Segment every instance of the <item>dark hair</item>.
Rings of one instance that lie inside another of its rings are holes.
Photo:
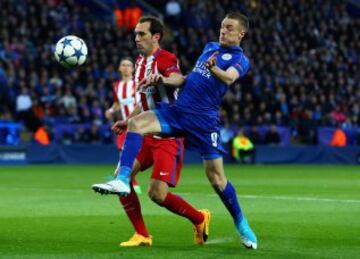
[[[160,38],[159,41],[162,39],[164,31],[164,26],[160,20],[159,18],[152,16],[144,16],[140,18],[139,23],[143,23],[148,22],[150,23],[150,27],[149,29],[152,35],[158,33],[160,34]]]
[[[249,21],[248,17],[238,12],[230,12],[224,17],[227,18],[237,20],[241,26],[245,29],[245,31],[246,33],[249,29]]]
[[[122,57],[120,61],[120,65],[123,61],[131,61],[129,62],[134,63],[131,57]]]

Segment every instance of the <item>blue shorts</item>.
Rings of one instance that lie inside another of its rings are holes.
[[[188,113],[172,105],[165,103],[159,103],[156,110],[154,111],[160,123],[162,134],[174,136],[181,136],[185,138],[185,144],[186,148],[198,151],[204,160],[211,160],[219,158],[226,152],[221,145],[220,132],[220,121],[218,116],[212,116],[200,114]]]

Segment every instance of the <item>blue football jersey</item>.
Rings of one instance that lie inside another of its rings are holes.
[[[198,59],[195,66],[192,71],[188,76],[183,87],[180,92],[177,100],[175,106],[180,109],[192,113],[198,113],[212,115],[218,115],[220,105],[228,87],[227,85],[215,77],[204,65],[208,59],[214,52],[218,52],[216,63],[217,66],[223,70],[226,70],[230,67],[234,67],[239,73],[240,77],[244,76],[248,70],[250,65],[249,60],[243,52],[242,48],[238,46],[226,47],[222,47],[218,42],[210,42],[205,47],[202,54]]]

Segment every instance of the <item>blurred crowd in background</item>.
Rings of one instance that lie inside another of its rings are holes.
[[[316,132],[318,126],[332,126],[345,129],[358,128],[360,124],[360,21],[358,14],[349,13],[347,1],[298,0],[249,0],[241,1],[221,0],[161,0],[147,2],[162,14],[166,25],[166,33],[163,44],[164,48],[175,53],[178,57],[184,74],[189,73],[206,42],[218,40],[220,22],[227,12],[237,10],[247,15],[250,20],[250,30],[241,46],[251,61],[251,69],[247,76],[232,86],[225,99],[221,110],[225,130],[229,128],[250,128],[266,126],[276,131],[276,127],[289,127],[294,143],[316,144]],[[84,142],[89,143],[111,142],[111,135],[103,126],[111,124],[104,118],[104,111],[112,105],[112,84],[119,79],[118,64],[121,57],[130,56],[135,58],[138,54],[134,45],[133,29],[140,15],[155,11],[146,9],[146,1],[103,1],[112,11],[106,15],[94,12],[89,4],[82,4],[74,0],[1,0],[0,19],[0,121],[20,121],[19,112],[31,109],[53,138],[58,124],[82,124],[87,126],[77,128],[73,134],[65,134],[59,139],[64,143]],[[71,70],[63,69],[53,58],[54,43],[66,34],[74,34],[84,39],[88,46],[89,54],[87,62],[83,67]]]

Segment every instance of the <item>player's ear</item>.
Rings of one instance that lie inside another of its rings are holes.
[[[239,38],[240,40],[244,37],[246,33],[244,31],[240,31],[242,32],[239,32]]]
[[[153,36],[153,38],[154,40],[159,42],[160,40],[160,33],[155,33]]]

